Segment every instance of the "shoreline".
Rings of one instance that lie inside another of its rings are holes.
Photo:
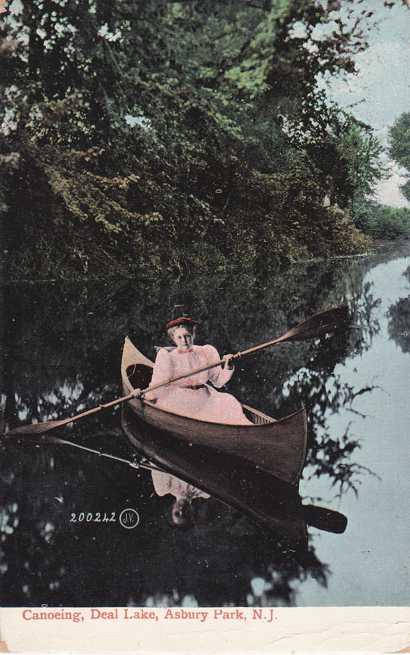
[[[370,258],[385,254],[397,253],[397,257],[410,255],[410,238],[389,241],[385,240],[376,240],[372,242],[370,249],[363,253],[354,253],[343,255],[336,255],[328,257],[314,257],[307,259],[297,260],[282,267],[278,270],[278,274],[282,274],[293,267],[308,264],[316,264],[335,261],[361,259]],[[146,277],[143,275],[132,274],[128,275],[117,275],[73,277],[45,278],[34,279],[24,278],[5,279],[2,286],[39,285],[66,283],[101,283],[113,281],[122,282],[120,281],[128,282],[137,279],[151,284],[154,280],[152,277]],[[208,277],[210,272],[197,273],[199,277],[203,276]],[[232,271],[226,271],[226,275],[232,273]],[[252,272],[248,272],[248,274],[255,274]],[[183,276],[179,279],[183,280]]]

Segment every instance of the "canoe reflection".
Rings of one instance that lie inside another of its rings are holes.
[[[163,471],[158,478],[158,471],[153,472],[154,489],[162,496],[172,497],[174,509],[179,500],[178,511],[182,508],[188,517],[180,523],[185,527],[192,525],[194,514],[190,509],[211,496],[240,511],[296,550],[307,550],[307,524],[333,532],[343,532],[347,522],[343,515],[333,511],[302,504],[297,485],[289,485],[244,459],[231,453],[227,454],[209,446],[180,441],[168,434],[137,420],[132,408],[127,405],[122,408],[122,428],[135,449]]]

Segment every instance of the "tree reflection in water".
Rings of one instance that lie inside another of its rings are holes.
[[[345,406],[355,412],[353,399],[373,388],[356,389],[345,383],[335,366],[368,349],[379,327],[373,313],[378,301],[363,280],[369,262],[351,260],[321,264],[299,265],[264,285],[250,278],[222,281],[195,279],[183,289],[131,283],[65,284],[4,289],[10,318],[5,330],[4,392],[6,396],[6,424],[11,427],[19,421],[44,420],[75,413],[118,395],[119,360],[123,337],[128,333],[143,352],[152,357],[155,345],[162,343],[161,328],[174,304],[188,304],[201,322],[200,342],[212,342],[220,352],[233,352],[280,334],[287,326],[330,306],[349,302],[355,328],[332,339],[284,346],[240,362],[230,389],[237,397],[270,414],[284,415],[305,403],[310,414],[308,476],[328,476],[339,495],[353,489],[365,468],[354,460],[360,441],[351,437],[347,427],[343,435],[328,434],[327,416]],[[312,576],[325,587],[330,568],[318,560],[312,540],[304,556],[264,533],[239,512],[212,499],[199,509],[199,519],[192,531],[176,531],[163,519],[164,499],[154,497],[149,472],[138,471],[60,447],[8,444],[2,446],[1,497],[1,570],[3,605],[121,605],[125,604],[274,605],[295,605],[295,583]],[[97,416],[65,431],[63,435],[123,457],[133,456],[118,430],[118,413]],[[137,507],[142,523],[134,530],[124,530],[118,523],[70,522],[71,513],[117,513],[125,507]]]
[[[393,305],[389,309],[387,315],[389,319],[388,332],[391,339],[393,339],[400,348],[403,353],[410,353],[410,295],[407,295],[407,297],[401,298]],[[409,266],[403,274],[408,282],[410,282],[410,268]]]
[[[307,466],[309,478],[328,476],[339,497],[346,491],[351,490],[357,495],[357,483],[362,473],[373,473],[366,467],[350,459],[360,446],[360,440],[350,436],[350,423],[341,435],[331,434],[327,424],[329,413],[336,413],[342,408],[354,413],[358,413],[354,406],[355,399],[364,394],[369,393],[377,387],[370,384],[358,389],[343,381],[340,373],[335,372],[336,365],[344,362],[346,358],[360,354],[370,348],[373,338],[380,328],[378,321],[372,318],[374,310],[381,302],[372,295],[370,284],[364,284],[360,296],[352,296],[349,300],[352,318],[352,326],[350,330],[340,333],[332,338],[320,339],[319,343],[314,345],[308,359],[308,365],[302,368],[286,383],[284,391],[291,403],[296,403],[298,398],[304,398],[309,418]]]

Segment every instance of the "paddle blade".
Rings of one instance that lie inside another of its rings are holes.
[[[283,341],[294,341],[303,340],[311,338],[316,338],[335,331],[348,324],[350,319],[349,309],[347,305],[342,305],[316,314],[310,318],[287,331],[283,337]]]
[[[325,531],[340,534],[345,531],[347,524],[347,517],[339,512],[329,509],[311,505],[303,506],[303,515],[307,523],[312,526]]]
[[[54,429],[68,423],[64,420],[54,420],[54,421],[32,424],[22,426],[13,429],[4,434],[5,437],[35,436],[39,436]]]

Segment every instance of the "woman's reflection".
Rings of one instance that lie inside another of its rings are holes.
[[[183,527],[185,528],[192,527],[194,523],[194,516],[192,504],[195,499],[202,498],[206,499],[211,498],[209,494],[170,474],[153,468],[152,473],[152,480],[155,492],[159,496],[171,495],[175,498],[171,508],[171,523],[176,527]]]

